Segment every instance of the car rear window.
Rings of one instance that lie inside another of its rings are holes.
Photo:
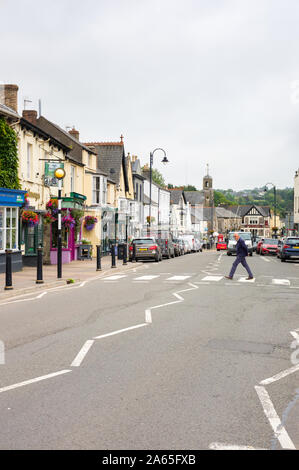
[[[299,244],[299,238],[290,238],[286,240],[286,243],[290,245],[295,245]]]
[[[152,244],[154,241],[154,239],[150,238],[144,238],[142,239],[135,239],[134,238],[133,243],[138,244]]]
[[[276,245],[278,244],[278,240],[276,239],[265,239],[263,243],[268,244]]]

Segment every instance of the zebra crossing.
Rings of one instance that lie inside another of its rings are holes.
[[[234,286],[239,285],[254,285],[257,287],[286,287],[294,289],[299,289],[299,278],[292,278],[288,279],[271,277],[272,276],[259,276],[250,280],[243,276],[237,276],[232,280],[227,280],[224,275],[218,274],[217,275],[198,273],[170,274],[172,273],[152,274],[141,275],[137,276],[136,273],[132,274],[116,274],[102,278],[101,281],[106,284],[127,281],[137,284],[146,284],[158,282],[158,283],[173,284],[178,284],[185,281],[191,281],[196,284],[209,285],[230,285]]]

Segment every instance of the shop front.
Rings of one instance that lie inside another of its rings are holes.
[[[20,209],[24,204],[26,191],[0,188],[0,273],[5,272],[6,263],[5,256],[5,250],[12,250],[12,268],[13,272],[22,270],[22,253],[20,249]]]
[[[82,228],[82,222],[84,214],[84,205],[86,198],[85,196],[77,193],[71,193],[70,197],[62,197],[62,263],[69,263],[77,259],[78,255],[78,248],[80,244]],[[48,213],[46,214],[46,218],[51,218],[50,229],[49,233],[50,239],[50,264],[57,264],[58,230],[58,223],[57,219],[58,211],[58,202],[57,198],[53,198],[47,205]]]

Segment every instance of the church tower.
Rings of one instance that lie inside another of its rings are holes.
[[[205,177],[204,175],[203,182],[204,202],[204,207],[213,207],[214,205],[214,197],[213,182],[212,178],[209,174],[209,166],[207,163],[207,173]]]

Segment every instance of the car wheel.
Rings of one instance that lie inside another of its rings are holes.
[[[287,260],[285,258],[281,257],[281,262],[285,262]]]

